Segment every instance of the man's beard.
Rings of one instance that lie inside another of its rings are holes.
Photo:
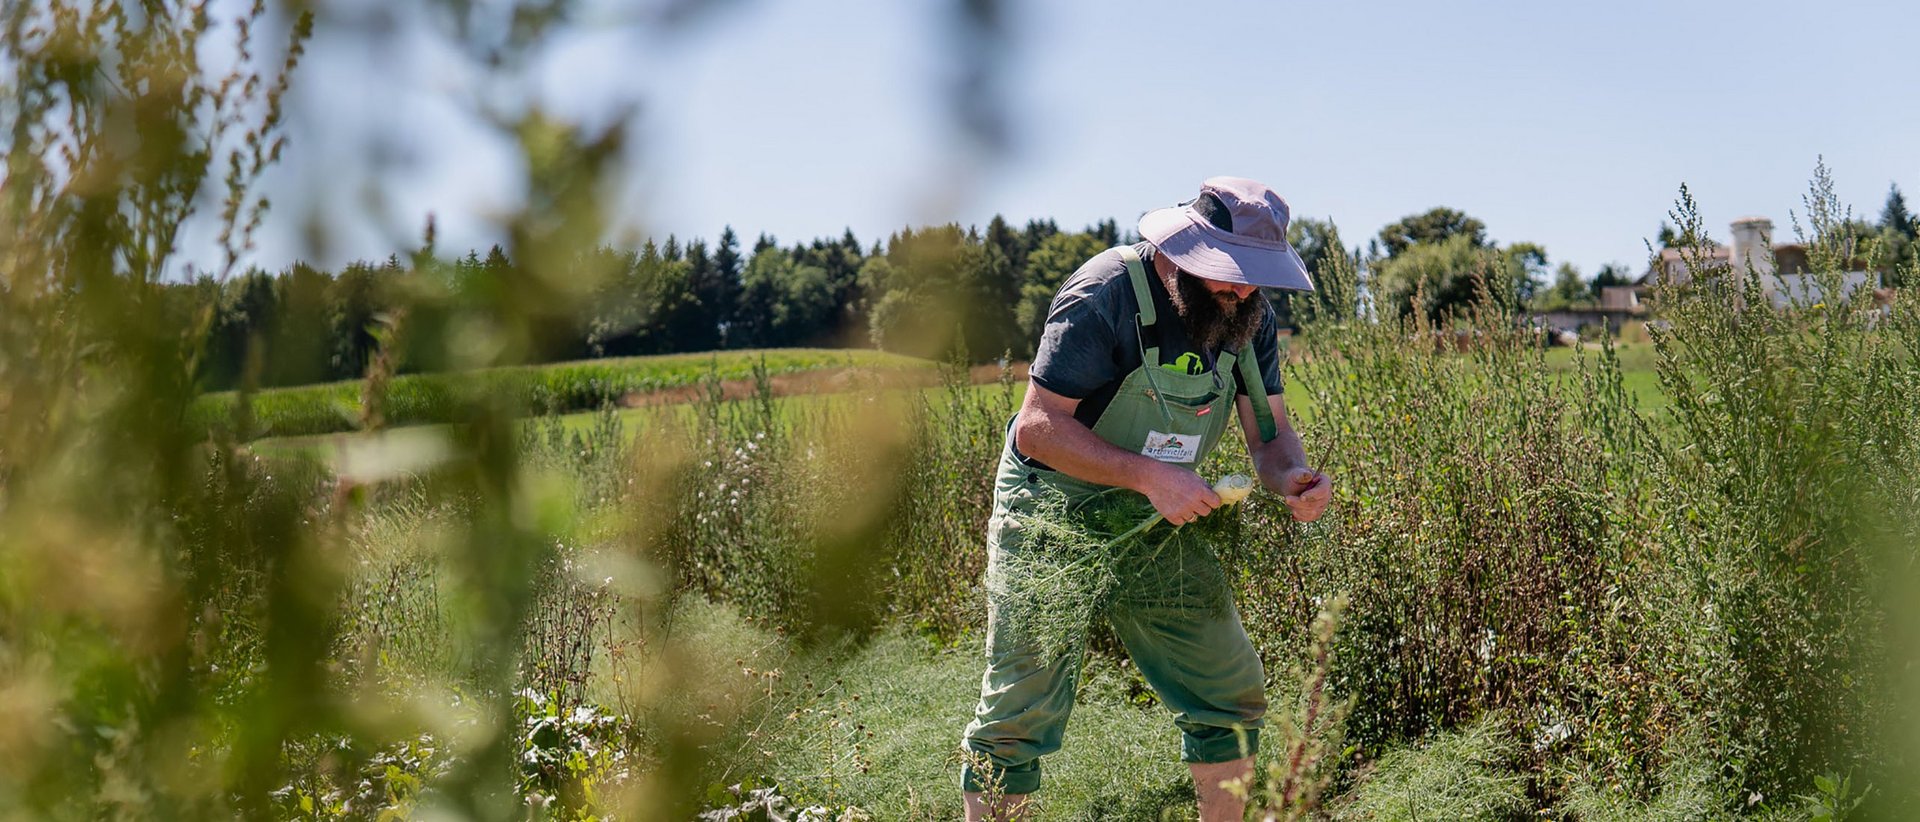
[[[1182,319],[1190,340],[1198,347],[1207,349],[1237,351],[1253,338],[1264,316],[1257,291],[1244,299],[1236,299],[1231,292],[1216,293],[1209,290],[1199,277],[1182,271],[1177,273],[1177,287],[1168,295]]]

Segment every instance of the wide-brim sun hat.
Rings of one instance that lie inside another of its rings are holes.
[[[1286,201],[1265,184],[1246,178],[1219,176],[1203,181],[1199,197],[1185,203],[1148,212],[1138,221],[1139,234],[1182,270],[1200,277],[1224,282],[1300,291],[1315,290],[1301,256],[1286,240],[1291,211]]]

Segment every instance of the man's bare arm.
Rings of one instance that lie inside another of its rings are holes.
[[[1146,495],[1159,513],[1172,523],[1183,524],[1210,512],[1222,503],[1211,487],[1194,472],[1183,467],[1125,451],[1099,437],[1072,415],[1081,400],[1068,398],[1031,383],[1014,425],[1015,443],[1020,452],[1070,476],[1093,483],[1130,489]]]
[[[1282,396],[1276,393],[1268,396],[1276,428],[1276,436],[1272,441],[1262,442],[1251,399],[1244,395],[1237,399],[1238,416],[1257,472],[1265,486],[1284,497],[1296,520],[1313,521],[1322,515],[1331,498],[1331,480],[1308,462],[1304,447],[1288,416]]]

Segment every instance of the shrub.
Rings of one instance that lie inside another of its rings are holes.
[[[1896,713],[1881,673],[1893,669],[1885,641],[1886,590],[1879,581],[1920,539],[1920,355],[1920,314],[1909,300],[1883,310],[1864,292],[1839,298],[1839,280],[1859,241],[1832,198],[1832,181],[1822,166],[1807,197],[1811,266],[1827,297],[1774,310],[1762,293],[1762,281],[1707,264],[1711,243],[1686,192],[1675,215],[1695,244],[1687,251],[1695,276],[1688,286],[1664,283],[1656,304],[1671,325],[1654,334],[1661,387],[1671,399],[1672,426],[1659,440],[1660,504],[1646,509],[1648,539],[1661,553],[1640,555],[1627,577],[1664,602],[1645,611],[1654,633],[1667,639],[1660,663],[1688,712],[1701,717],[1744,786],[1766,797],[1784,797],[1813,775],[1881,764],[1874,727]]]
[[[1312,353],[1289,371],[1313,399],[1300,424],[1309,450],[1335,480],[1336,500],[1323,522],[1302,528],[1272,497],[1256,497],[1243,518],[1246,621],[1271,661],[1297,654],[1319,600],[1343,591],[1352,599],[1336,651],[1335,689],[1355,698],[1349,734],[1364,747],[1423,735],[1503,709],[1528,726],[1552,724],[1555,707],[1571,696],[1560,666],[1586,640],[1580,629],[1603,609],[1606,560],[1619,538],[1613,526],[1618,500],[1604,492],[1619,460],[1630,459],[1634,430],[1631,397],[1599,388],[1618,384],[1617,361],[1582,362],[1593,379],[1571,392],[1484,286],[1477,308],[1446,326],[1428,325],[1419,313],[1375,323],[1324,314],[1310,319],[1296,342]],[[1329,289],[1351,288],[1352,268],[1338,265],[1320,274]]]

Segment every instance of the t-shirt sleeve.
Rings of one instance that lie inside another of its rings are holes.
[[[1084,399],[1101,387],[1121,377],[1115,351],[1120,337],[1109,300],[1097,291],[1069,282],[1056,296],[1050,307],[1035,356],[1029,368],[1029,378],[1039,386],[1067,398]]]
[[[1278,341],[1278,325],[1277,314],[1268,303],[1259,329],[1255,334],[1252,344],[1266,391],[1269,396],[1282,394],[1284,387],[1280,366],[1280,355]],[[1247,388],[1236,381],[1239,395],[1248,395]]]

